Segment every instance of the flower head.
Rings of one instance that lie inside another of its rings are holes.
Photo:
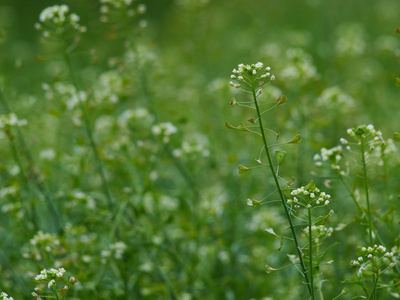
[[[85,32],[87,27],[79,25],[80,17],[74,13],[70,13],[68,5],[62,4],[64,5],[56,5],[45,8],[39,15],[39,21],[41,22],[35,24],[35,28],[39,30],[43,30],[42,35],[45,37],[56,36],[60,37],[67,32],[71,30],[77,31],[79,33]]]
[[[231,77],[232,80],[228,83],[233,87],[238,88],[244,89],[242,90],[250,91],[257,87],[257,95],[259,95],[262,87],[266,81],[270,82],[274,80],[275,76],[270,73],[271,68],[269,67],[264,68],[263,62],[258,62],[250,65],[239,64],[237,68],[233,69]]]

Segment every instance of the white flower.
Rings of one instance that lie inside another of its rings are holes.
[[[55,280],[53,279],[51,280],[50,280],[48,284],[48,288],[50,288],[55,284]]]

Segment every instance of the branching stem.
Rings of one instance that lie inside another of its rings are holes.
[[[286,200],[279,182],[271,157],[269,150],[268,144],[261,117],[260,109],[257,101],[256,88],[253,83],[252,87],[253,87],[252,92],[253,98],[255,105],[259,122],[259,125],[262,138],[270,169],[277,189],[280,197],[283,208],[284,208],[285,214],[288,220],[293,239],[297,252],[299,260],[302,273],[305,279],[310,296],[313,294],[305,265],[297,238],[294,225],[290,214],[288,209],[286,205]]]

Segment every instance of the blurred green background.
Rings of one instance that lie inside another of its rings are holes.
[[[77,249],[78,238],[61,237],[76,255],[56,254],[48,263],[60,259],[83,284],[73,296],[79,299],[212,299],[305,299],[305,287],[298,283],[299,275],[293,267],[267,276],[264,266],[270,264],[277,267],[287,264],[286,252],[292,251],[290,244],[278,253],[279,241],[264,233],[266,227],[286,228],[279,206],[264,207],[254,210],[246,205],[246,198],[262,198],[273,191],[272,181],[261,170],[240,176],[237,171],[237,164],[252,164],[259,154],[260,144],[252,136],[230,131],[224,126],[226,120],[235,125],[253,116],[252,112],[229,106],[232,97],[245,98],[228,87],[231,71],[240,63],[262,62],[272,68],[277,80],[264,93],[273,100],[283,93],[290,101],[266,117],[266,125],[280,133],[282,141],[300,132],[305,143],[298,146],[285,148],[289,155],[280,171],[284,178],[296,177],[295,186],[307,184],[312,177],[320,185],[331,176],[317,177],[312,158],[322,147],[334,147],[345,134],[347,128],[370,123],[389,137],[399,129],[399,91],[394,79],[400,75],[400,37],[394,33],[399,25],[400,2],[396,0],[343,0],[220,1],[194,0],[146,1],[148,26],[140,35],[125,37],[118,30],[120,24],[104,24],[99,21],[100,1],[88,0],[48,1],[0,0],[0,74],[1,86],[12,110],[29,123],[23,132],[51,195],[57,202],[64,223],[86,226],[79,234],[95,236],[92,247]],[[51,84],[71,81],[61,58],[44,44],[34,26],[41,11],[49,5],[65,3],[81,17],[81,24],[89,27],[72,57],[82,90],[95,91],[102,88],[98,78],[113,69],[122,83],[118,93],[120,100],[117,104],[97,103],[91,107],[91,120],[109,178],[112,193],[119,203],[128,203],[127,216],[121,223],[122,240],[129,246],[124,262],[113,261],[110,274],[98,270],[99,258],[85,264],[77,258],[85,255],[97,257],[110,241],[101,234],[108,229],[107,206],[99,204],[99,210],[82,212],[78,203],[73,209],[65,202],[73,191],[82,190],[101,204],[102,197],[92,161],[76,149],[87,145],[83,131],[53,99],[48,99],[42,83]],[[9,216],[4,210],[0,233],[3,239],[0,288],[21,299],[31,287],[30,275],[49,265],[19,255],[38,229],[47,232],[57,232],[44,212],[38,227],[21,230],[21,218]],[[116,122],[104,129],[105,120],[117,120],[125,110],[145,108],[160,122],[172,122],[178,129],[178,135],[171,138],[170,149],[163,149],[161,141],[144,151],[131,150],[128,146],[115,149],[113,143],[128,139],[131,144],[149,140],[151,129],[143,123],[134,124],[127,135],[116,130]],[[344,240],[336,252],[339,262],[327,270],[330,280],[326,285],[328,300],[340,293],[339,283],[349,274],[348,261],[355,256],[354,250],[364,233],[363,227],[355,226],[333,238]],[[352,222],[356,210],[348,204],[348,196],[334,181],[329,192],[335,198],[333,224]],[[4,135],[1,141],[1,178],[3,186],[12,185],[15,179],[9,172],[13,160]],[[184,141],[195,141],[208,150],[207,155],[196,155],[175,159],[170,155]],[[129,65],[124,46],[129,37],[144,58],[141,70]],[[50,162],[39,158],[41,151],[52,147],[56,148],[57,160]],[[393,167],[389,184],[393,194],[399,193],[398,173]],[[373,174],[377,186],[375,204],[379,204],[380,172]],[[141,88],[141,73],[144,69],[148,90]],[[39,216],[45,205],[37,204]],[[15,201],[4,197],[2,204]],[[392,166],[399,166],[398,157]]]

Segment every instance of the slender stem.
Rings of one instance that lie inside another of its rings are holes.
[[[377,291],[376,289],[378,281],[378,276],[375,276],[375,272],[374,271],[373,279],[374,283],[373,288],[368,298],[368,300],[370,299],[374,299],[378,298],[376,296],[376,291]]]
[[[311,208],[308,208],[308,219],[309,239],[309,267],[310,283],[311,295],[311,299],[315,299],[314,292],[313,272],[313,253],[312,234],[312,225],[311,212]]]
[[[369,230],[369,240],[371,248],[373,245],[373,238],[372,234],[373,230],[372,227],[371,212],[370,208],[369,189],[368,184],[367,169],[365,155],[365,142],[363,138],[361,138],[361,152],[362,158],[363,172],[365,189],[367,208],[367,214]]]
[[[371,213],[370,204],[369,193],[368,180],[367,173],[367,169],[365,155],[365,142],[363,137],[361,137],[361,151],[363,170],[364,181],[366,198],[367,208],[367,214],[369,230],[369,239],[370,245],[372,248],[373,244],[372,226]],[[378,278],[377,277],[373,271],[373,275],[374,287],[371,293],[369,299],[375,299],[375,291]]]
[[[107,179],[106,178],[103,164],[100,158],[98,149],[97,144],[94,139],[87,110],[84,103],[80,96],[79,91],[79,87],[78,83],[71,61],[69,54],[68,54],[67,49],[64,53],[64,58],[70,73],[72,80],[74,86],[76,90],[79,103],[83,118],[85,130],[89,140],[90,145],[94,154],[96,165],[101,179],[103,191],[106,197],[107,203],[111,211],[113,211],[113,203]]]
[[[63,229],[61,224],[62,220],[57,208],[55,207],[47,189],[38,177],[37,173],[35,170],[35,162],[29,148],[21,131],[19,127],[16,127],[17,137],[20,143],[23,150],[28,163],[27,170],[27,178],[32,179],[39,191],[44,197],[47,208],[57,232],[61,234],[63,233]],[[12,111],[7,102],[2,92],[0,90],[0,101],[5,109],[6,113],[10,114]]]
[[[345,179],[341,173],[340,175],[340,171],[338,171],[338,175],[340,179],[350,194],[352,199],[360,213],[363,213],[363,211],[359,203],[358,203],[356,195],[354,193],[349,185]]]
[[[294,225],[287,207],[284,195],[278,180],[270,154],[266,136],[264,130],[261,117],[260,112],[259,106],[257,100],[254,83],[253,82],[252,89],[253,98],[255,105],[256,109],[259,123],[260,130],[262,138],[270,169],[276,186],[280,197],[281,202],[288,220],[293,239],[297,252],[301,268],[301,271],[305,279],[309,293],[312,296],[312,292],[309,280],[304,262],[297,238]]]
[[[25,174],[24,168],[21,161],[16,145],[14,138],[14,136],[12,136],[11,132],[7,132],[9,142],[14,159],[18,166],[20,171],[19,170],[20,178],[21,182],[24,189],[29,193],[30,191],[28,180]],[[31,216],[31,221],[35,229],[38,230],[38,228],[35,209],[34,205],[28,198]]]
[[[322,290],[322,284],[320,279],[319,264],[317,267],[317,271],[318,271],[316,275],[318,292],[320,300],[324,300],[324,296]],[[316,257],[319,257],[320,249],[320,243],[316,243],[316,253],[317,253]]]

